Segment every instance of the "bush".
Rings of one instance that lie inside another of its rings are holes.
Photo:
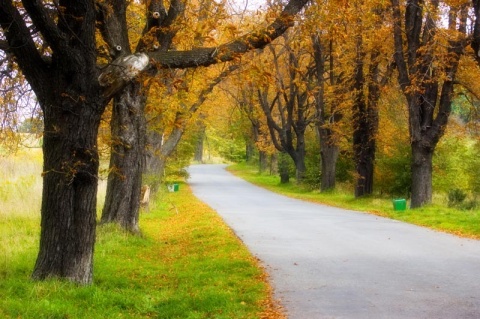
[[[409,196],[411,185],[411,154],[409,145],[400,143],[393,146],[389,154],[382,153],[378,154],[375,170],[375,183],[381,193],[384,193],[393,196]]]
[[[467,196],[467,195],[463,190],[456,188],[457,189],[453,189],[448,192],[448,206],[451,207],[457,207],[461,205],[459,204],[462,204]]]

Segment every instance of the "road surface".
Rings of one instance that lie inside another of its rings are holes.
[[[429,318],[440,319],[480,319],[480,241],[465,239],[377,216],[310,203],[281,196],[248,183],[226,172],[223,165],[194,165],[189,168],[189,182],[195,195],[216,210],[242,240],[253,254],[261,260],[269,273],[275,296],[285,308],[290,319],[352,318],[359,319]]]

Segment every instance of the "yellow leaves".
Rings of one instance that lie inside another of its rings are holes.
[[[471,1],[467,0],[446,0],[444,1],[443,1],[445,5],[452,7],[454,7],[458,8],[462,6],[467,5],[471,3]]]

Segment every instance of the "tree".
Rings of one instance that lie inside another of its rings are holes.
[[[358,18],[353,30],[356,51],[353,75],[354,102],[353,107],[353,148],[356,174],[355,197],[366,195],[373,193],[374,167],[376,148],[376,137],[378,129],[378,102],[380,98],[381,88],[385,86],[391,76],[393,69],[393,62],[388,60],[384,61],[383,56],[390,56],[388,51],[382,45],[385,33],[381,31],[385,10],[382,3],[360,1],[354,5],[354,10],[357,14],[368,11],[369,15],[364,16],[360,22]]]
[[[328,39],[328,49],[325,49],[324,41],[319,34],[312,35],[313,60],[315,69],[316,81],[315,107],[316,109],[316,128],[319,140],[321,160],[321,191],[326,191],[335,188],[336,180],[336,165],[339,153],[339,148],[335,132],[334,127],[341,119],[342,115],[339,109],[337,100],[329,99],[328,102],[325,91],[326,81],[332,88],[343,82],[342,77],[336,78],[334,68],[333,39]],[[327,71],[326,64],[327,59],[329,68]],[[341,93],[338,91],[336,97]],[[327,79],[324,78],[327,73]]]
[[[44,114],[44,139],[43,144],[44,162],[41,222],[40,249],[33,273],[35,279],[58,277],[84,284],[92,282],[93,272],[92,264],[95,238],[96,214],[96,194],[98,179],[98,161],[97,138],[101,116],[110,99],[126,87],[131,93],[135,88],[135,82],[120,78],[121,84],[102,86],[99,80],[99,72],[96,32],[97,22],[112,33],[120,36],[110,43],[106,37],[109,52],[116,50],[128,55],[129,42],[125,15],[126,1],[120,0],[101,1],[85,0],[51,2],[0,0],[0,24],[2,32],[0,39],[0,49],[6,52],[13,58],[34,91]],[[194,49],[186,51],[156,51],[155,46],[140,45],[151,61],[148,68],[181,68],[205,66],[234,59],[238,55],[255,48],[264,46],[284,32],[293,22],[293,15],[303,8],[306,0],[292,0],[284,9],[281,15],[266,28],[240,37],[234,41],[215,47]],[[165,12],[159,8],[152,12],[147,24],[155,22]],[[110,20],[101,12],[116,12],[115,19]],[[152,5],[162,5],[161,1],[148,1]],[[155,31],[162,32],[163,28],[157,27]],[[146,41],[146,35],[139,43]]]
[[[338,1],[329,1],[322,5],[311,6],[307,12],[308,20],[302,26],[304,33],[308,34],[311,39],[311,43],[308,49],[312,55],[312,66],[315,71],[315,84],[313,92],[315,101],[316,117],[315,126],[317,133],[320,151],[321,163],[321,180],[320,187],[321,191],[327,191],[336,187],[337,163],[340,152],[340,140],[342,135],[346,136],[346,127],[340,127],[348,123],[347,119],[352,105],[351,88],[349,81],[352,77],[352,58],[351,23],[352,17],[358,20],[358,15],[352,14],[350,7],[352,2]]]
[[[451,110],[453,91],[459,61],[466,45],[466,33],[468,8],[466,3],[450,7],[448,15],[448,30],[442,29],[438,26],[442,21],[439,9],[439,1],[422,1],[414,0],[406,2],[405,15],[402,20],[399,0],[392,0],[394,25],[393,24],[394,47],[395,51],[394,56],[398,73],[398,82],[407,100],[409,119],[409,133],[411,142],[412,158],[412,188],[411,207],[415,208],[431,202],[432,196],[432,158],[436,145],[444,133]]]
[[[264,79],[272,78],[275,84],[275,90],[271,92],[269,80],[260,84],[258,88],[258,99],[265,116],[272,141],[277,150],[290,156],[295,165],[297,182],[302,182],[306,172],[305,157],[305,133],[308,127],[315,119],[315,113],[313,109],[313,104],[309,99],[309,94],[312,90],[312,80],[313,73],[312,69],[306,66],[311,62],[308,55],[296,41],[302,41],[298,35],[289,35],[289,37],[284,37],[285,41],[279,48],[269,46],[272,57],[273,69],[276,74],[271,74],[267,67],[261,71]],[[295,51],[295,47],[301,49]]]

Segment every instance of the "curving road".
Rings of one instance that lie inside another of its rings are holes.
[[[195,195],[216,210],[247,246],[264,264],[270,274],[276,298],[280,299],[290,319],[350,318],[361,319],[427,318],[442,319],[480,319],[480,241],[464,239],[415,226],[367,214],[310,203],[284,197],[247,183],[225,171],[225,165],[194,165],[189,168],[190,177],[189,182]]]

